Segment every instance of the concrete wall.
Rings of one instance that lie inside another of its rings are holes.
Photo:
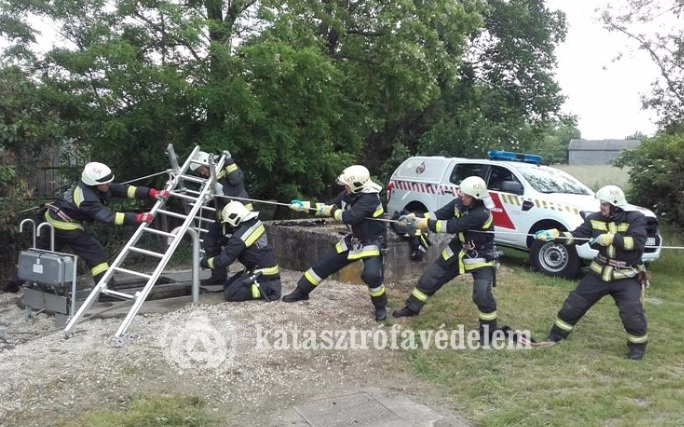
[[[346,228],[336,220],[297,220],[265,222],[270,243],[280,266],[292,270],[304,271],[311,267],[318,258],[327,251],[333,248],[334,244],[347,234]],[[385,279],[385,284],[391,286],[404,289],[411,289],[416,283],[423,271],[440,255],[443,248],[453,236],[444,234],[430,236],[433,244],[428,251],[424,261],[420,262],[410,261],[409,256],[410,252],[408,244],[389,229],[388,234],[388,254],[384,257]],[[333,275],[331,279],[347,283],[364,284],[360,277],[362,262],[355,262]]]

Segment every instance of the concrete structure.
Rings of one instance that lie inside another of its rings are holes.
[[[609,165],[614,158],[623,150],[634,149],[640,145],[641,140],[616,140],[612,139],[600,140],[592,140],[572,139],[569,144],[568,149],[568,165]]]
[[[318,258],[326,251],[332,248],[337,241],[347,234],[346,228],[339,222],[328,219],[298,220],[266,222],[266,226],[270,243],[273,248],[280,267],[293,270],[304,271],[311,267]],[[406,241],[388,229],[387,239],[388,251],[384,258],[385,284],[393,284],[398,288],[409,289],[413,287],[424,270],[440,255],[446,244],[454,236],[445,234],[431,234],[430,239],[434,244],[428,249],[425,259],[421,262],[409,261],[410,250]],[[364,284],[360,277],[362,262],[356,262],[346,267],[338,273],[331,277],[342,282]]]

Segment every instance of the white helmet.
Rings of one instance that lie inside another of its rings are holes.
[[[468,195],[478,200],[483,200],[489,197],[486,184],[484,180],[477,176],[470,176],[461,181],[460,186],[460,192]]]
[[[97,162],[91,162],[86,165],[82,173],[81,179],[83,183],[89,186],[95,186],[112,182],[114,179],[111,169],[105,164]]]
[[[191,171],[196,171],[200,167],[204,165],[209,165],[210,157],[211,157],[209,153],[202,151],[198,151],[193,157],[190,166]]]
[[[227,223],[233,227],[237,227],[240,223],[257,217],[258,213],[250,210],[245,207],[241,202],[233,200],[228,203],[223,209],[221,214],[222,222]]]
[[[373,182],[370,179],[370,174],[367,168],[361,165],[348,166],[338,177],[336,182],[340,185],[348,185],[350,188],[352,193],[357,193]]]
[[[620,187],[613,185],[606,185],[598,190],[596,193],[596,197],[602,202],[608,203],[614,206],[619,207],[625,207],[627,203],[624,192]]]

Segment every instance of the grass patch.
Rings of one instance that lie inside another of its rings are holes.
[[[66,427],[156,427],[160,426],[169,427],[212,427],[220,424],[206,412],[206,403],[198,397],[175,395],[159,395],[141,396],[131,399],[124,411],[94,411],[83,414],[75,420],[71,420],[60,425]]]
[[[627,191],[629,187],[629,172],[628,168],[619,168],[608,165],[554,165],[553,167],[560,169],[570,174],[595,191],[604,186],[609,184],[616,185]]]
[[[459,405],[456,409],[481,426],[684,426],[684,339],[684,316],[684,289],[681,285],[681,273],[684,269],[684,262],[678,250],[664,250],[661,260],[652,264],[652,284],[647,294],[646,310],[649,323],[650,344],[644,361],[636,362],[625,359],[626,337],[615,305],[610,295],[596,304],[579,323],[570,338],[555,347],[526,350],[454,350],[420,349],[407,353],[415,371],[421,376],[439,385]],[[577,282],[551,278],[530,271],[521,257],[510,256],[507,250],[495,289],[500,322],[517,329],[529,329],[536,339],[544,338],[568,293],[576,287]],[[471,300],[472,277],[466,276],[447,285],[428,301],[420,316],[408,320],[404,326],[415,330],[440,328],[455,329],[462,323],[468,329],[477,327],[477,308]],[[666,227],[667,245],[680,245],[683,238]]]

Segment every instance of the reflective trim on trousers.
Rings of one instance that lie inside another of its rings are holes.
[[[384,285],[380,285],[379,287],[373,288],[369,288],[369,295],[372,297],[377,297],[381,296],[385,293],[385,289]]]
[[[310,269],[305,272],[304,276],[309,283],[313,286],[317,286],[321,283],[323,279],[318,276],[311,267]]]
[[[555,325],[559,328],[563,330],[568,332],[572,331],[574,327],[558,318],[555,321]]]

